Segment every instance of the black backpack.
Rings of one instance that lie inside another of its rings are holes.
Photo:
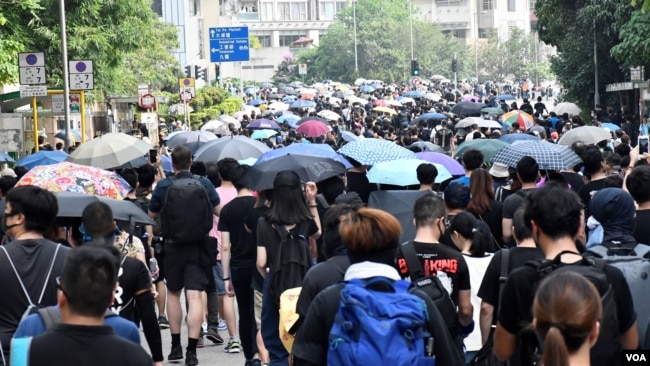
[[[163,208],[161,214],[161,221],[164,239],[170,239],[177,243],[189,243],[202,241],[207,236],[213,225],[213,208],[205,188],[196,174],[191,177],[181,178],[174,176],[168,178],[171,182],[167,189]]]
[[[446,325],[452,337],[455,337],[460,334],[460,324],[456,308],[448,292],[436,276],[425,276],[422,266],[418,258],[412,241],[408,241],[401,244],[401,249],[408,268],[411,281],[416,287],[432,299],[443,319],[445,319]]]
[[[278,235],[280,240],[278,251],[275,256],[270,268],[271,281],[269,285],[269,295],[273,301],[279,304],[281,294],[286,290],[302,286],[303,279],[311,265],[311,257],[307,238],[303,235],[299,234],[302,224],[299,224],[291,230],[287,231],[283,225],[272,225],[265,218],[264,222],[272,227]]]
[[[525,264],[535,268],[539,276],[538,285],[542,278],[553,272],[560,271],[572,271],[582,275],[592,282],[600,294],[603,312],[600,325],[600,333],[596,343],[591,349],[591,365],[597,366],[601,365],[605,366],[620,365],[622,348],[620,341],[620,334],[616,303],[612,286],[609,282],[605,270],[606,261],[593,258],[583,258],[579,263],[571,264],[562,264],[560,260],[562,255],[569,253],[579,255],[577,252],[563,251],[552,260],[540,261],[530,261]],[[539,365],[541,360],[542,340],[531,334],[525,334],[522,338],[523,351],[528,353],[531,358],[531,365]]]

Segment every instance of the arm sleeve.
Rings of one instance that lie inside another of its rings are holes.
[[[459,260],[459,290],[470,290],[471,288],[471,284],[470,280],[469,269],[464,257],[461,256]]]
[[[143,326],[144,333],[152,355],[153,362],[164,361],[160,329],[156,317],[154,306],[154,301],[152,292],[148,291],[138,295],[135,299],[137,308],[140,314]]]
[[[505,330],[512,334],[517,335],[527,323],[530,323],[532,319],[532,307],[534,295],[533,283],[522,283],[529,281],[526,277],[516,275],[520,271],[515,271],[509,277],[504,288],[503,294],[503,298],[508,300],[499,304],[499,309],[498,320]],[[527,313],[522,313],[523,309],[528,309]],[[528,289],[524,288],[528,285]]]
[[[409,270],[407,266],[406,260],[405,260],[400,247],[399,249],[398,247],[396,254],[396,268],[398,271],[402,279],[409,277]]]
[[[501,251],[498,251],[491,260],[487,268],[477,295],[483,301],[493,306],[498,305],[498,297],[499,283],[501,259]]]
[[[200,178],[200,179],[204,186],[208,194],[208,196],[213,207],[219,206],[220,200],[219,196],[214,186],[207,178],[203,177]]]

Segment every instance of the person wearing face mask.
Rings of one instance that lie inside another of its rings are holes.
[[[0,247],[0,275],[3,280],[0,283],[0,315],[0,348],[1,352],[0,365],[8,365],[11,339],[24,313],[31,304],[47,306],[57,305],[57,292],[56,277],[61,275],[65,259],[70,249],[44,238],[44,234],[54,225],[58,210],[57,199],[52,193],[35,186],[22,186],[11,189],[6,196],[6,203],[0,223],[7,239],[8,243]]]

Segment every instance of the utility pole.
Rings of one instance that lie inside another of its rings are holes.
[[[356,6],[357,0],[352,0],[353,8],[353,22],[354,44],[354,48],[355,70],[355,77],[359,77],[358,62],[357,40],[357,34],[356,13]]]

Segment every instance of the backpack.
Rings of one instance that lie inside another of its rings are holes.
[[[435,343],[433,338],[427,330],[428,322],[428,315],[424,301],[409,291],[413,288],[410,282],[401,280],[393,281],[383,277],[375,277],[368,280],[355,279],[346,283],[342,290],[337,313],[329,335],[327,361],[327,365],[386,365],[397,366],[426,365],[435,366],[434,347]],[[378,290],[379,286],[390,288],[389,292]]]
[[[418,258],[412,241],[408,241],[401,244],[402,253],[408,269],[410,278],[415,287],[425,293],[428,297],[432,299],[438,310],[441,314],[452,337],[457,337],[460,333],[460,324],[455,304],[452,300],[449,293],[444,287],[438,277],[434,276],[425,276],[422,266]]]
[[[622,348],[620,341],[620,335],[616,304],[613,289],[608,280],[605,270],[606,262],[599,259],[585,257],[578,263],[568,265],[560,263],[561,255],[569,253],[579,255],[577,252],[563,251],[550,261],[530,261],[525,264],[534,267],[538,274],[539,283],[543,277],[553,272],[560,271],[571,271],[582,275],[593,283],[601,297],[603,311],[600,326],[600,334],[590,353],[592,365],[620,365]],[[531,358],[531,365],[539,365],[541,360],[542,340],[535,335],[532,329],[526,334],[522,334],[522,344],[524,348],[523,352],[528,351]]]
[[[650,325],[649,319],[650,317],[650,284],[650,259],[645,258],[650,252],[650,246],[642,244],[638,244],[632,248],[619,246],[615,247],[608,246],[601,244],[588,249],[585,255],[593,255],[604,260],[609,264],[619,269],[623,274],[630,288],[637,317],[637,321],[639,337],[639,344],[642,349],[647,349],[650,345],[650,338],[647,332]]]
[[[52,329],[57,324],[61,323],[61,314],[57,311],[55,306],[49,306],[47,307],[41,308],[36,311],[41,317],[45,326],[46,330]],[[108,318],[119,315],[108,309],[104,313],[104,318]]]
[[[173,176],[168,178],[171,182],[167,189],[163,208],[161,214],[161,220],[164,239],[165,238],[177,243],[189,243],[202,241],[207,236],[213,225],[213,209],[207,192],[200,180],[200,176],[194,175],[192,177],[180,178]]]
[[[280,297],[284,291],[302,286],[303,279],[311,265],[311,258],[308,241],[304,235],[298,234],[301,224],[298,224],[294,229],[287,231],[284,225],[271,225],[279,236],[280,240],[278,251],[271,266],[270,274],[271,278],[269,286],[269,295],[274,302],[280,304]],[[269,223],[265,219],[264,222]]]

